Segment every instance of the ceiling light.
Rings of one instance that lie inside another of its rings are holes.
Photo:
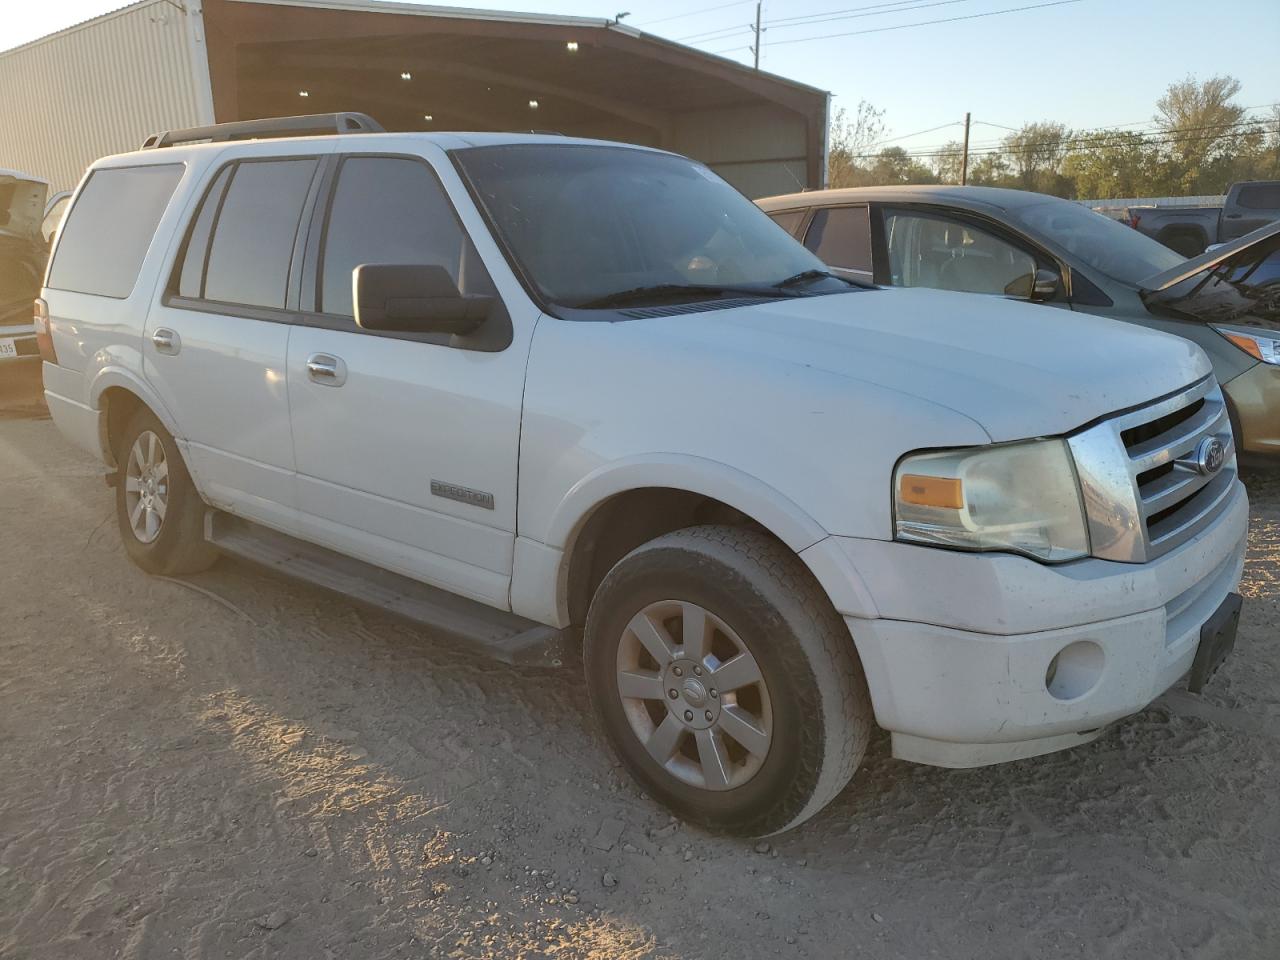
[[[430,113],[423,116],[424,121],[429,122],[433,122],[433,117]]]
[[[400,73],[400,78],[407,81],[412,79],[412,75],[409,71],[405,71]]]
[[[309,91],[305,90],[300,90],[297,95],[304,98],[309,97]]]
[[[535,99],[531,99],[527,102],[530,109],[538,109],[540,103]]]
[[[567,51],[573,53],[578,51],[579,47],[578,42],[574,41],[568,41],[566,44]]]

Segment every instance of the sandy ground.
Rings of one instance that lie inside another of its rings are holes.
[[[523,672],[460,654],[410,626],[230,561],[188,582],[149,578],[127,562],[117,539],[109,494],[90,461],[67,445],[36,407],[11,405],[0,417],[0,950],[2,958],[596,958],[1124,958],[1277,958],[1280,945],[1280,479],[1252,477],[1253,523],[1238,651],[1202,698],[1176,690],[1083,749],[989,769],[956,773],[893,761],[881,736],[848,790],[821,816],[764,849],[682,827],[630,783],[595,732],[575,672]]]

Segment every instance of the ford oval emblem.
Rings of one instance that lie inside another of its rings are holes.
[[[1221,440],[1216,437],[1207,437],[1202,439],[1196,449],[1195,458],[1196,471],[1205,476],[1211,476],[1217,473],[1222,467],[1225,461],[1226,449]]]

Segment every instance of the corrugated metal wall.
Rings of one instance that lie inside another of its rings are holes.
[[[73,188],[89,164],[101,156],[136,149],[147,135],[158,130],[207,123],[204,113],[209,94],[196,83],[198,65],[208,80],[201,47],[197,49],[195,65],[187,31],[200,38],[199,22],[188,23],[189,15],[163,0],[145,1],[4,53],[0,53],[0,166],[22,170],[49,179],[53,191]],[[198,5],[188,0],[185,7],[198,10]]]
[[[807,187],[807,160],[809,146],[804,118],[791,111],[765,104],[676,114],[672,138],[666,147],[704,162],[747,196],[754,198],[799,191]]]

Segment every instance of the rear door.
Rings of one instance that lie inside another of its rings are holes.
[[[1233,190],[1224,209],[1219,240],[1225,242],[1236,239],[1280,218],[1280,181],[1243,183]]]
[[[331,188],[329,209],[316,213],[315,277],[304,277],[302,302],[312,308],[293,333],[289,348],[288,381],[297,464],[300,522],[306,538],[381,566],[500,607],[507,607],[515,535],[517,459],[525,364],[537,311],[528,301],[499,290],[473,244],[442,178],[449,179],[462,208],[470,205],[443,152],[434,166],[418,155],[349,155],[342,158]],[[462,293],[496,296],[497,307],[479,331],[467,336],[374,333],[357,327],[352,316],[352,271],[368,262],[444,266]],[[498,270],[505,267],[473,208],[468,210]],[[515,285],[508,270],[502,282]]]
[[[316,194],[325,155],[306,151],[288,156],[227,158],[211,172],[206,191],[192,215],[160,303],[150,312],[143,340],[144,370],[186,436],[192,470],[206,498],[217,507],[285,531],[294,530],[296,502],[293,453],[286,384],[286,364],[291,322],[296,312],[296,248],[303,243],[301,224]]]
[[[821,207],[813,211],[803,238],[804,245],[837,274],[870,283],[873,278],[872,238],[869,207],[865,204],[843,206]]]

